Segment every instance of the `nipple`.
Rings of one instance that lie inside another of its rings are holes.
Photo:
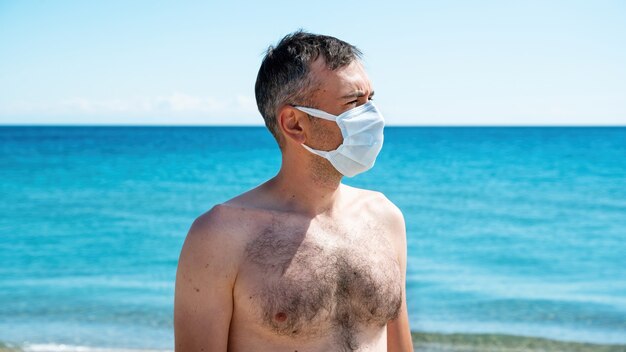
[[[280,312],[276,314],[275,317],[274,317],[277,322],[282,322],[286,321],[287,317],[286,313]]]

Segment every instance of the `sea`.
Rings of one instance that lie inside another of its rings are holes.
[[[382,192],[403,211],[408,241],[407,298],[411,330],[415,332],[416,351],[466,351],[474,343],[478,352],[513,343],[529,347],[549,343],[571,351],[626,351],[626,127],[386,127],[384,146],[372,170],[341,182],[349,185]],[[0,126],[0,351],[172,351],[174,282],[179,252],[192,221],[213,206],[257,186],[277,174],[282,159],[275,141],[265,127],[79,126]]]

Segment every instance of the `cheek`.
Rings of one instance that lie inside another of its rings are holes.
[[[318,125],[319,129],[320,135],[324,136],[323,138],[326,146],[334,148],[338,147],[343,141],[343,137],[341,131],[339,127],[335,122],[331,121],[324,121]]]

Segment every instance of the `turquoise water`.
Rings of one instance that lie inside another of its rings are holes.
[[[407,225],[409,252],[407,290],[411,327],[414,331],[510,334],[585,342],[626,344],[626,128],[389,128],[385,132],[385,145],[373,170],[352,179],[344,178],[346,184],[382,191],[404,211]],[[270,134],[262,127],[10,127],[0,127],[0,341],[24,345],[71,345],[147,349],[172,349],[173,286],[178,255],[185,235],[193,219],[211,207],[261,183],[275,174],[280,167],[280,154]]]

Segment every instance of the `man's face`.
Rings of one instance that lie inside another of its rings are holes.
[[[316,109],[322,110],[334,115],[339,115],[346,111],[367,103],[374,93],[369,79],[361,63],[356,60],[346,66],[333,71],[325,67],[324,58],[320,58],[312,63],[310,73],[318,84],[311,99]],[[334,150],[344,141],[338,125],[332,121],[312,117],[313,137],[315,141],[311,147],[322,150]]]

